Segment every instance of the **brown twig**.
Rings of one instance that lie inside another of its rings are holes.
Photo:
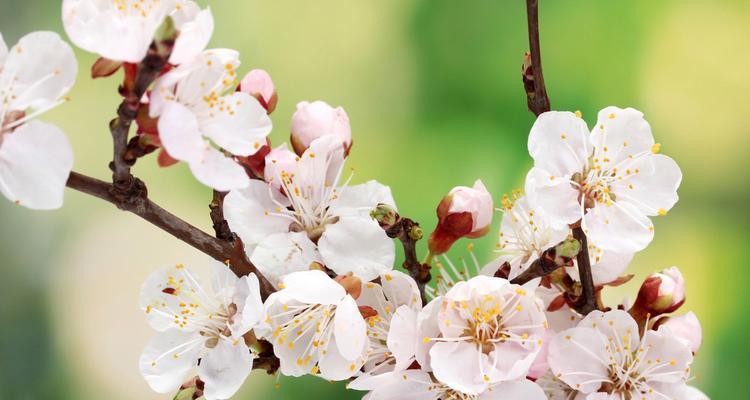
[[[264,299],[274,291],[271,285],[248,259],[240,240],[229,242],[213,237],[167,211],[152,201],[148,199],[145,184],[135,177],[133,186],[138,188],[137,194],[125,197],[117,195],[112,184],[71,171],[67,184],[68,187],[101,199],[113,204],[120,209],[137,215],[175,237],[217,260],[226,263],[235,274],[239,276],[255,273],[259,278],[261,285],[261,294]]]
[[[597,308],[596,293],[594,285],[589,256],[587,238],[582,228],[579,226],[573,229],[574,238],[580,242],[583,250],[578,254],[577,259],[580,280],[582,288],[581,296],[575,306],[576,310],[581,314],[586,315]]]
[[[527,94],[528,109],[537,116],[544,112],[550,111],[550,101],[547,94],[544,80],[541,56],[539,33],[538,12],[538,0],[527,0],[527,16],[530,53],[527,61],[524,66],[523,76]],[[582,244],[581,252],[577,255],[577,260],[582,289],[582,295],[576,308],[580,312],[585,315],[596,308],[596,301],[586,236],[581,227],[573,228],[574,237]]]
[[[572,265],[573,258],[580,254],[581,246],[579,241],[575,239],[567,239],[557,245],[546,250],[525,270],[511,281],[511,283],[522,285],[534,279],[546,276],[563,267]]]
[[[404,218],[396,216],[397,219],[395,223],[384,228],[386,233],[389,237],[399,239],[403,246],[405,259],[402,266],[407,270],[418,286],[423,303],[426,304],[427,300],[425,289],[425,285],[431,280],[431,266],[420,262],[416,252],[416,242],[422,238],[423,233],[418,223],[408,218]]]
[[[528,31],[530,51],[530,61],[528,66],[525,65],[523,73],[527,94],[527,99],[529,110],[533,112],[537,116],[546,111],[550,111],[550,101],[547,94],[543,74],[539,35],[538,12],[538,0],[526,0],[527,8]]]
[[[227,193],[214,190],[212,200],[209,205],[210,211],[210,217],[212,221],[214,230],[217,238],[227,241],[232,242],[235,240],[236,236],[231,230],[227,222],[224,217],[223,210],[223,200]]]

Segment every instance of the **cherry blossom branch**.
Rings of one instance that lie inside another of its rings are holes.
[[[524,84],[526,89],[528,108],[537,116],[546,111],[550,111],[550,101],[547,94],[543,74],[539,35],[538,12],[538,0],[527,0],[527,15],[530,52],[526,57],[523,70]]]
[[[68,187],[114,204],[117,208],[137,215],[168,233],[218,261],[225,262],[234,273],[240,277],[254,272],[260,280],[262,298],[265,298],[274,291],[270,283],[262,276],[254,265],[248,260],[242,244],[239,239],[230,242],[213,237],[164,209],[152,201],[147,196],[147,189],[144,183],[135,177],[133,186],[138,188],[134,195],[124,197],[115,189],[114,185],[76,172],[72,172],[67,182]]]
[[[523,272],[511,281],[511,283],[522,285],[534,279],[546,276],[560,268],[572,265],[572,261],[581,251],[581,243],[576,239],[566,239],[557,245],[546,250]]]
[[[541,57],[538,16],[538,0],[527,0],[527,15],[530,52],[526,57],[522,74],[527,94],[528,109],[537,116],[544,112],[550,111],[550,101],[548,97],[544,81]],[[578,254],[577,261],[582,288],[582,294],[575,308],[584,315],[596,309],[596,301],[586,235],[580,227],[573,228],[573,236],[581,243],[581,250]]]
[[[403,247],[405,259],[402,265],[416,282],[424,305],[428,302],[425,290],[425,286],[431,279],[431,264],[420,262],[416,251],[416,242],[423,237],[423,232],[418,223],[408,218],[401,218],[391,207],[384,205],[379,205],[371,214],[381,225],[389,237],[399,239]]]

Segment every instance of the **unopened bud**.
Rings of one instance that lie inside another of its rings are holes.
[[[685,284],[683,276],[677,267],[671,267],[660,272],[649,275],[645,280],[640,289],[636,300],[633,307],[642,313],[645,312],[654,316],[676,311],[685,301]]]
[[[172,16],[167,16],[154,34],[154,41],[158,54],[166,59],[171,53],[176,39],[179,34]]]
[[[335,281],[339,283],[352,298],[358,299],[361,294],[362,290],[362,284],[361,280],[350,272],[345,275],[340,275],[335,278]]]
[[[122,66],[124,62],[111,60],[101,57],[91,66],[91,75],[92,79],[95,79],[104,77],[108,77],[118,71]]]
[[[416,241],[422,239],[423,235],[423,230],[418,226],[412,226],[408,233],[408,234],[410,238],[411,239]]]
[[[492,197],[481,181],[477,180],[472,188],[460,186],[453,189],[443,198],[437,208],[438,224],[435,230],[431,235],[429,241],[430,252],[434,254],[442,254],[449,250],[453,243],[460,238],[479,238],[489,231],[494,209]]]
[[[579,241],[575,239],[566,239],[555,247],[555,256],[563,259],[560,261],[568,261],[576,257],[579,253],[581,249],[581,245]]]
[[[370,212],[370,216],[378,222],[380,226],[386,229],[392,226],[397,222],[399,217],[397,213],[393,207],[386,204],[380,203]]]
[[[302,155],[314,140],[323,136],[331,134],[339,138],[343,144],[345,152],[347,156],[352,144],[351,128],[348,116],[344,109],[340,107],[334,108],[322,101],[316,101],[311,103],[304,101],[297,104],[297,109],[292,117],[291,126],[291,142],[294,149],[298,155]]]
[[[274,111],[278,102],[278,96],[272,80],[270,76],[265,70],[259,69],[254,69],[249,72],[241,81],[237,90],[248,94],[256,98],[265,109],[269,115]]]

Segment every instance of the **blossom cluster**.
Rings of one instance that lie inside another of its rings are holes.
[[[290,144],[270,145],[271,118],[279,99],[269,73],[256,68],[239,78],[239,52],[223,48],[206,49],[215,26],[211,12],[188,0],[63,0],[62,8],[64,28],[74,45],[101,56],[91,69],[96,78],[124,71],[123,91],[132,94],[140,71],[151,56],[164,61],[154,81],[132,105],[138,132],[132,142],[145,154],[158,150],[160,167],[185,163],[197,181],[222,194],[221,212],[228,228],[258,272],[238,277],[225,263],[213,262],[210,289],[182,263],[155,271],[143,284],[139,304],[156,334],[140,356],[140,371],[150,387],[161,394],[189,390],[191,398],[228,399],[237,392],[260,358],[275,358],[279,364],[268,372],[290,377],[309,375],[342,382],[371,400],[422,399],[647,399],[698,400],[708,398],[689,384],[692,361],[701,344],[701,327],[694,313],[675,314],[685,302],[685,280],[674,266],[646,277],[635,300],[607,307],[600,292],[634,277],[625,273],[635,253],[647,247],[655,236],[652,218],[665,215],[677,203],[682,174],[674,160],[662,154],[642,113],[632,108],[605,107],[590,130],[580,113],[551,111],[540,114],[529,133],[528,150],[534,162],[523,188],[502,197],[497,210],[484,183],[455,187],[437,203],[437,226],[430,232],[425,261],[405,263],[408,274],[396,269],[395,231],[403,222],[389,187],[374,180],[354,185],[345,165],[353,146],[351,125],[345,110],[320,101],[300,101],[291,118]],[[9,200],[34,209],[59,208],[73,161],[71,148],[61,129],[34,118],[65,101],[78,70],[71,48],[54,32],[34,32],[10,49],[0,40],[0,190]],[[484,265],[471,253],[475,271],[457,269],[446,253],[460,240],[481,238],[491,230],[494,212],[502,213],[495,258]],[[413,246],[423,233],[414,226],[398,239]],[[433,285],[422,272],[438,271]],[[596,304],[593,312],[581,306],[588,301]],[[591,284],[595,298],[588,298],[586,284]]]

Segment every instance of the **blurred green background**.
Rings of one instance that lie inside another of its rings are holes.
[[[241,50],[244,70],[263,67],[272,74],[280,96],[272,139],[275,145],[288,139],[290,117],[297,101],[321,99],[346,108],[352,122],[355,144],[348,164],[356,169],[354,181],[377,179],[391,186],[400,210],[429,229],[435,224],[434,208],[442,195],[455,185],[468,185],[480,177],[498,200],[502,194],[520,186],[531,163],[524,144],[534,118],[527,110],[520,75],[521,57],[527,46],[524,2],[491,0],[267,1],[209,1],[217,24],[211,45]],[[750,388],[750,316],[745,307],[746,269],[750,221],[748,167],[750,95],[750,4],[746,1],[549,1],[542,1],[540,18],[544,66],[553,109],[580,110],[591,125],[599,109],[609,105],[634,106],[645,113],[664,152],[677,160],[684,173],[680,202],[669,215],[656,220],[656,238],[649,248],[636,256],[631,268],[636,280],[607,294],[611,304],[637,292],[639,280],[651,271],[678,264],[687,278],[688,300],[685,309],[694,309],[703,323],[705,343],[695,362],[695,384],[715,399],[746,399]],[[153,394],[138,374],[137,359],[151,332],[136,304],[140,284],[154,267],[179,262],[205,269],[206,257],[136,218],[79,193],[68,192],[63,210],[36,213],[0,200],[0,399],[134,399],[169,398]],[[79,51],[80,74],[70,102],[41,117],[62,127],[70,137],[76,153],[76,170],[107,180],[111,152],[107,124],[116,109],[118,78],[93,81],[86,75],[94,57]],[[195,182],[184,165],[159,170],[151,156],[139,162],[134,172],[148,182],[151,197],[205,230],[211,229],[208,214],[209,190]],[[62,33],[59,2],[0,0],[0,30],[10,45],[32,30],[52,30]],[[358,398],[362,395],[314,378],[280,380],[280,389],[274,389],[275,379],[255,371],[237,399]],[[476,241],[479,259],[490,261],[495,233]],[[464,242],[454,252],[465,255]]]

